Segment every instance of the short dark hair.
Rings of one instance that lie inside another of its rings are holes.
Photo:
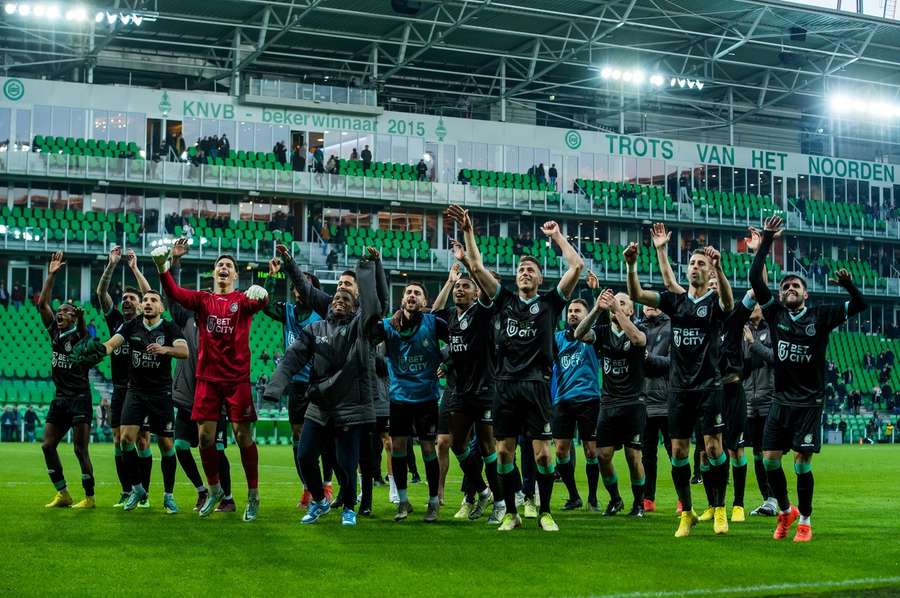
[[[700,248],[693,250],[691,253],[692,257],[694,255],[701,255],[706,256],[706,254],[705,249]]]
[[[302,272],[307,278],[312,286],[316,289],[321,289],[321,284],[319,280],[313,273],[309,272]]]
[[[149,295],[155,295],[159,297],[162,302],[162,294],[154,289],[150,289],[146,291],[141,296],[142,300],[144,296]]]
[[[538,270],[542,272],[542,267],[540,263],[535,256],[528,255],[524,255],[520,257],[519,264],[520,266],[524,262],[529,262],[533,263],[537,266]]]
[[[425,286],[422,282],[418,281],[408,281],[405,286],[404,289],[410,286],[418,286],[422,291],[426,301],[428,301],[429,297],[428,292]]]
[[[123,290],[122,293],[123,297],[126,294],[132,294],[140,298],[142,294],[140,290],[134,287],[130,286],[126,286]]]
[[[217,264],[220,260],[225,259],[231,260],[236,271],[238,268],[238,264],[235,258],[230,254],[220,254],[216,259],[214,264]]]
[[[339,275],[342,276],[348,276],[356,280],[356,275],[355,271],[349,270],[345,270]]]
[[[576,298],[570,301],[570,305],[573,304],[577,303],[582,305],[590,312],[590,308],[586,300],[585,300],[581,298]]]
[[[795,279],[799,281],[802,285],[804,289],[807,289],[807,282],[805,278],[801,274],[794,272],[790,272],[783,275],[779,283],[779,288],[788,280]]]

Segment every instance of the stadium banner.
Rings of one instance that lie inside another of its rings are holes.
[[[897,182],[895,164],[872,162],[754,148],[559,128],[416,114],[389,112],[374,116],[260,105],[240,104],[237,98],[221,93],[152,89],[11,78],[0,78],[0,107],[28,109],[36,105],[142,113],[147,118],[183,119],[188,118],[208,119],[287,126],[294,130],[351,132],[414,137],[437,143],[476,143],[513,145],[546,149],[563,157],[588,153],[634,158],[661,160],[686,167],[704,164],[771,171],[784,176],[808,175],[854,179],[887,185]],[[241,141],[233,140],[237,147]]]

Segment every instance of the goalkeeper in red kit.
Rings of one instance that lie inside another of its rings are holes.
[[[251,432],[251,423],[257,419],[251,393],[249,336],[253,316],[267,305],[268,294],[261,286],[253,285],[243,292],[234,289],[239,275],[236,261],[231,255],[221,255],[215,260],[212,292],[186,290],[177,285],[169,270],[170,251],[166,248],[156,248],[151,254],[159,272],[162,285],[169,298],[195,313],[199,336],[195,396],[191,420],[198,422],[201,461],[208,483],[209,496],[199,511],[200,518],[210,515],[224,495],[219,482],[219,459],[215,443],[217,424],[224,405],[239,448],[248,486],[248,499],[242,520],[248,522],[256,519],[259,507],[258,480],[258,451]]]

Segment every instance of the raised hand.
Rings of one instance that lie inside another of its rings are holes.
[[[133,249],[128,249],[125,256],[126,262],[130,269],[134,270],[137,266],[137,258],[136,254]]]
[[[845,269],[840,269],[834,272],[834,277],[828,280],[833,284],[838,285],[842,287],[852,284],[852,275]]]
[[[541,230],[544,235],[548,237],[553,237],[561,233],[560,231],[558,223],[554,221],[547,221],[541,226]]]
[[[588,273],[586,283],[589,289],[595,289],[599,288],[600,284],[599,279],[593,271],[589,270]]]
[[[615,298],[615,294],[609,289],[605,289],[596,300],[596,306],[600,309],[615,313],[617,306],[617,302]]]
[[[718,268],[720,264],[720,260],[721,256],[719,251],[715,248],[711,246],[704,247],[704,252],[707,257],[712,263],[713,267]]]
[[[461,243],[454,239],[450,239],[451,250],[455,259],[461,262],[465,262],[466,258],[465,251],[465,247]]]
[[[284,244],[276,244],[276,253],[277,255],[286,256],[289,254],[288,249]]]
[[[455,204],[449,206],[445,213],[453,221],[465,232],[469,232],[472,228],[472,222],[468,212],[460,206]]]
[[[277,258],[273,258],[268,261],[269,271],[269,275],[271,276],[281,271],[281,261]]]
[[[782,232],[784,223],[782,218],[776,215],[767,218],[764,223],[764,231],[771,232],[777,234]]]
[[[186,238],[178,238],[172,246],[171,250],[172,258],[176,259],[180,258],[188,253],[189,248],[188,239]]]
[[[452,284],[455,284],[459,279],[461,275],[460,271],[461,267],[461,264],[457,262],[452,265],[449,272],[447,281]]]
[[[651,237],[654,247],[657,248],[665,247],[670,240],[672,235],[671,230],[667,232],[664,223],[655,223],[651,228]]]
[[[379,260],[381,256],[379,251],[374,247],[366,247],[366,258],[370,261],[375,261]]]
[[[754,338],[750,329],[749,326],[745,325],[743,329],[743,335],[744,341],[751,344],[754,342]]]
[[[108,260],[110,265],[117,265],[121,259],[122,255],[122,250],[120,246],[116,245],[110,250]]]
[[[762,234],[760,230],[754,227],[748,227],[748,232],[750,233],[750,237],[746,240],[747,248],[754,253],[758,250],[761,242]]]
[[[63,252],[57,251],[52,254],[50,262],[48,266],[48,274],[55,274],[65,265],[64,256]]]
[[[636,264],[638,253],[638,245],[632,241],[626,248],[623,253],[626,264],[631,265]]]

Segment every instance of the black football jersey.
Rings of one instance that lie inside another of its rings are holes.
[[[670,317],[672,336],[670,356],[670,383],[672,391],[683,391],[712,389],[722,387],[719,372],[720,348],[722,323],[726,314],[721,308],[718,294],[710,290],[701,296],[696,298],[689,296],[688,292],[678,293],[663,291],[659,293],[659,309]]]
[[[452,363],[456,382],[455,393],[459,396],[467,396],[487,392],[493,383],[494,371],[494,348],[491,336],[492,316],[492,308],[476,302],[460,314],[456,308],[441,311],[436,314],[448,322],[448,340],[447,347],[449,358]]]
[[[644,384],[643,366],[645,357],[645,348],[635,346],[624,331],[614,329],[607,313],[603,313],[600,322],[592,328],[595,336],[594,345],[599,357],[602,374],[602,382],[601,403],[606,406],[623,406],[641,403]],[[639,324],[638,329],[643,330]]]
[[[749,319],[752,309],[748,309],[742,302],[737,302],[732,311],[727,314],[722,325],[721,344],[720,371],[723,378],[734,374],[741,375],[744,369],[743,348],[743,330]]]
[[[542,293],[527,301],[521,299],[518,294],[500,286],[493,303],[495,340],[497,347],[497,380],[521,380],[544,381],[549,383],[556,354],[555,335],[557,324],[566,303],[558,288]]]
[[[147,352],[147,346],[154,344],[171,347],[176,340],[186,341],[180,328],[171,321],[161,319],[155,326],[149,327],[141,316],[119,327],[116,333],[124,338],[130,349],[129,388],[150,394],[167,394],[171,392],[172,382],[172,356]]]
[[[52,353],[52,378],[56,388],[56,396],[67,397],[81,396],[90,393],[87,369],[73,365],[71,357],[74,346],[86,337],[86,333],[80,332],[77,327],[73,327],[68,330],[60,331],[54,322],[47,329],[51,341]]]
[[[112,382],[115,386],[127,386],[129,375],[130,358],[129,354],[130,348],[127,343],[124,343],[112,353],[110,357],[111,374]],[[119,309],[113,307],[105,316],[108,329],[113,335],[125,321],[123,315]]]

